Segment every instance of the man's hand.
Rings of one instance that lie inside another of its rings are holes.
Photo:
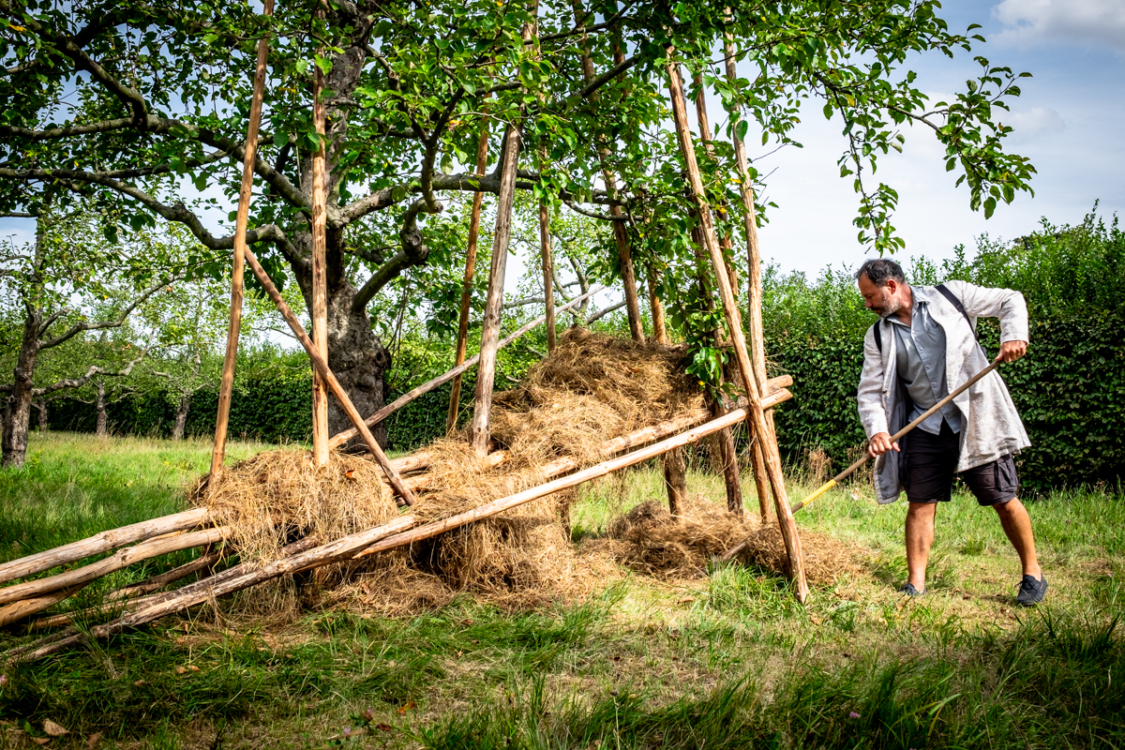
[[[996,359],[1006,362],[1013,362],[1023,357],[1026,353],[1028,342],[1011,340],[1006,342],[1001,345],[1000,351]]]
[[[886,432],[881,432],[874,435],[869,441],[868,452],[872,457],[877,457],[890,450],[900,451],[899,443],[892,443],[890,439],[890,434]]]

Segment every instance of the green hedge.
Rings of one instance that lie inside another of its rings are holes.
[[[1041,490],[1055,486],[1120,481],[1125,475],[1125,433],[1119,427],[1125,423],[1125,316],[1118,314],[1093,315],[1075,318],[1031,321],[1029,354],[1018,362],[1001,366],[1001,371],[1033,444],[1020,457],[1021,480],[1028,489]],[[789,341],[771,352],[778,371],[794,376],[794,399],[776,409],[779,444],[788,461],[802,461],[809,448],[820,447],[832,458],[834,467],[843,468],[865,439],[856,411],[856,391],[863,361],[862,340],[858,335],[850,339],[811,343]],[[992,357],[999,349],[999,328],[992,320],[981,321],[981,339]]]

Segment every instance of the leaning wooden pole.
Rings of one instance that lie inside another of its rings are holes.
[[[521,135],[516,124],[508,124],[505,136],[500,167],[500,185],[487,300],[483,318],[478,374],[474,399],[474,412],[470,429],[470,442],[479,456],[488,454],[491,432],[491,410],[503,299],[506,264],[512,227],[512,212]]]
[[[467,345],[472,292],[478,248],[479,230],[483,197],[483,192],[479,190],[474,193],[467,245],[466,262],[460,304],[458,333],[454,367],[459,366],[465,362]],[[453,377],[446,427],[448,433],[455,429],[458,421],[462,381],[460,374]],[[489,141],[489,128],[487,120],[482,122],[476,157],[476,176],[483,176],[487,168]]]
[[[548,353],[553,353],[557,344],[557,336],[554,299],[551,238],[550,237],[550,208],[546,200],[541,200],[539,204],[540,243],[541,247],[541,265],[543,280]]]
[[[676,64],[671,62],[666,67],[669,80],[674,123],[682,155],[684,159],[692,192],[700,215],[704,243],[710,256],[724,313],[735,351],[737,364],[748,390],[750,426],[760,438],[764,448],[767,472],[776,502],[778,518],[789,559],[790,573],[796,584],[796,597],[803,602],[808,597],[808,587],[804,572],[799,535],[789,507],[778,447],[768,431],[761,403],[761,388],[753,373],[744,335],[735,310],[736,303],[730,285],[722,253],[717,240],[709,207],[707,203],[684,106],[682,81]]]
[[[409,391],[383,407],[364,421],[369,426],[373,426],[422,395],[459,376],[476,365],[480,359],[480,353],[445,373]],[[546,321],[546,316],[542,316],[515,330],[497,344],[498,351]],[[559,314],[583,303],[593,295],[603,290],[603,286],[596,286],[558,309]],[[330,441],[330,447],[334,449],[355,437],[359,432],[353,428],[335,435]]]
[[[762,310],[761,256],[757,230],[755,201],[752,182],[749,173],[745,144],[737,135],[737,123],[741,116],[740,111],[734,103],[732,130],[734,151],[740,186],[747,251],[748,276],[747,311],[754,374],[760,384],[766,380],[766,364]],[[769,504],[763,454],[758,450],[751,450],[753,469],[761,514],[763,522],[769,517]],[[737,85],[736,57],[732,34],[725,35],[724,47],[726,76],[730,85]],[[773,413],[766,415],[766,422],[770,435],[770,440],[776,443],[776,434]],[[756,448],[758,440],[751,436]]]
[[[320,356],[328,361],[327,292],[326,267],[326,138],[324,92],[324,73],[320,66],[315,66],[315,76],[313,94],[313,115],[314,129],[318,136],[318,147],[312,159],[312,339]],[[314,370],[312,389],[312,432],[314,465],[325,466],[329,459],[329,433],[327,385],[321,375]],[[318,7],[315,14],[319,19],[324,17],[323,7]]]
[[[211,477],[216,478],[222,473],[240,330],[243,296],[244,254],[258,136],[261,114],[269,44],[267,32],[258,42],[257,57],[244,158],[244,166],[236,219],[232,268],[231,301],[226,349],[221,377],[216,425],[210,471]],[[264,0],[263,16],[272,16],[273,0]]]
[[[325,380],[332,394],[360,434],[394,490],[406,505],[413,505],[415,498],[403,482],[402,478],[389,461],[341,384],[330,370],[326,359],[322,357],[300,323],[279,292],[266,271],[249,248],[244,249],[246,260],[258,280],[269,296],[312,361],[316,369]]]
[[[632,338],[636,341],[643,343],[645,339],[636,282],[634,267],[622,208],[615,203],[610,208],[610,215],[615,218],[612,222],[615,241],[617,247],[626,303],[627,314]],[[606,190],[613,200],[617,198],[616,178],[609,166],[610,149],[602,142],[598,147]],[[584,32],[580,37],[581,61],[584,79],[588,85],[595,79],[595,70],[589,50],[588,35]],[[576,25],[585,27],[588,18],[580,0],[573,0],[572,6]],[[591,100],[596,100],[597,96],[596,92],[591,96]]]

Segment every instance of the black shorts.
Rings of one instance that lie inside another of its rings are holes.
[[[959,437],[943,419],[940,435],[934,435],[917,428],[905,439],[905,473],[904,482],[909,502],[916,503],[947,502],[951,500],[952,487],[960,452]],[[966,470],[959,475],[975,496],[982,507],[1006,503],[1018,495],[1018,481],[1013,456],[1006,455],[994,461]]]

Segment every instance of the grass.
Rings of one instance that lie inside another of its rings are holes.
[[[241,747],[514,748],[915,748],[1080,747],[1125,748],[1125,643],[1122,638],[1125,508],[1120,490],[1071,490],[1028,501],[1051,590],[1046,606],[1028,612],[1012,608],[1018,565],[992,513],[962,494],[940,512],[928,597],[907,601],[893,593],[905,570],[900,541],[904,504],[878,507],[862,484],[831,493],[797,517],[800,525],[871,549],[871,572],[816,590],[806,606],[796,604],[784,579],[765,571],[724,564],[700,580],[664,583],[625,574],[585,601],[511,615],[467,596],[435,612],[397,619],[333,610],[306,613],[298,622],[234,621],[209,608],[39,663],[0,668],[0,748],[32,747],[49,719],[72,732],[49,742],[58,747],[108,747],[135,748]],[[183,485],[207,469],[209,443],[34,434],[29,467],[0,475],[0,559],[9,559],[113,527],[181,509]],[[575,539],[599,535],[614,516],[663,493],[659,472],[646,468],[590,486],[572,513]],[[721,479],[693,470],[690,489],[722,503]],[[789,490],[795,500],[816,483],[794,475]],[[0,632],[0,650],[24,641],[26,635]],[[234,445],[234,457],[249,455],[262,446]]]

